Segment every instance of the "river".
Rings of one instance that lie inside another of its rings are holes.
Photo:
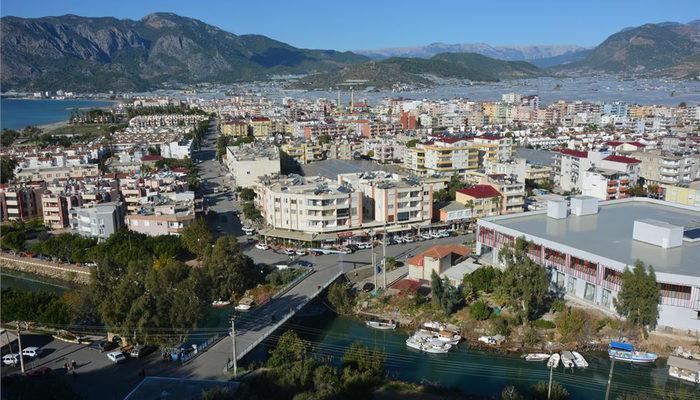
[[[29,125],[44,125],[68,120],[72,109],[81,109],[103,107],[113,104],[107,101],[79,100],[75,99],[67,100],[39,99],[26,99],[0,98],[0,128],[17,129],[21,129]]]
[[[381,350],[386,356],[386,366],[389,374],[392,378],[419,383],[426,381],[446,387],[456,388],[468,394],[484,396],[497,396],[505,385],[514,385],[524,392],[538,381],[548,379],[549,372],[544,363],[526,362],[517,355],[471,349],[467,343],[461,343],[448,354],[425,354],[406,347],[405,341],[410,332],[401,330],[391,331],[381,331],[368,328],[360,321],[337,315],[329,310],[321,314],[307,317],[295,317],[278,332],[260,345],[243,360],[243,365],[264,360],[269,349],[284,330],[292,329],[312,344],[315,354],[330,358],[338,365],[343,353],[352,343],[358,341]],[[660,360],[655,366],[632,365],[625,363],[615,363],[611,399],[625,393],[643,391],[650,392],[654,390],[669,391],[683,390],[686,394],[685,398],[700,398],[700,393],[696,387],[668,377],[665,362]],[[605,353],[583,353],[590,364],[588,369],[565,370],[560,366],[553,374],[555,380],[565,386],[574,399],[604,398],[610,365],[610,361]],[[3,288],[12,287],[27,290],[45,290],[60,294],[70,288],[65,283],[21,273],[1,271],[0,280]],[[221,327],[228,325],[223,311],[210,316]]]

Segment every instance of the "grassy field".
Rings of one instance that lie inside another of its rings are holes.
[[[55,128],[46,132],[55,135],[77,135],[92,134],[96,135],[111,132],[125,128],[127,124],[70,124]]]

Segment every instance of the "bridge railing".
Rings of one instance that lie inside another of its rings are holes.
[[[344,272],[338,271],[332,278],[310,295],[299,304],[283,316],[280,320],[265,331],[262,335],[243,350],[236,355],[239,360],[242,358],[280,327],[290,319],[293,315],[321,293],[329,285],[341,276]],[[227,369],[232,368],[232,361],[227,365]]]

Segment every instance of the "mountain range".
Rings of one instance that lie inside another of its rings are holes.
[[[1,90],[17,89],[21,90],[138,91],[202,83],[229,83],[268,79],[276,75],[307,75],[294,84],[299,87],[331,87],[349,80],[362,80],[366,86],[389,87],[395,84],[431,85],[439,77],[485,81],[559,74],[571,75],[605,72],[627,75],[668,76],[695,78],[700,74],[700,22],[648,24],[620,30],[592,49],[575,46],[491,46],[484,44],[431,45],[397,49],[369,50],[358,52],[303,49],[260,35],[235,35],[198,20],[167,13],[155,13],[138,20],[82,17],[73,15],[37,18],[3,17],[0,21],[1,34],[0,55],[3,61],[0,70]]]

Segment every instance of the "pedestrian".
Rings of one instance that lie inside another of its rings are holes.
[[[75,370],[73,370],[72,373],[73,379],[74,381],[77,380],[77,375]]]
[[[77,364],[75,360],[71,360],[71,365],[72,369],[75,369],[77,366]]]
[[[64,367],[67,373],[69,370],[69,366],[67,362],[65,362],[64,365]]]

